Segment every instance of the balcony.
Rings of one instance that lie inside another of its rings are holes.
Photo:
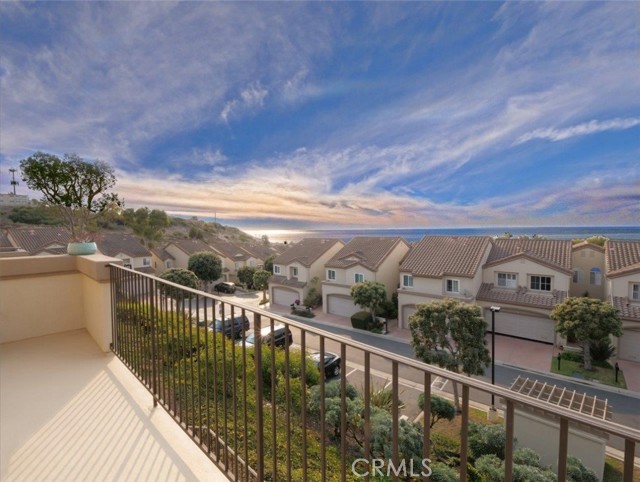
[[[515,410],[526,409],[556,424],[559,436],[556,446],[558,480],[566,480],[566,459],[571,454],[570,429],[582,427],[624,440],[624,481],[633,481],[634,455],[640,432],[519,393],[376,349],[253,307],[228,303],[222,298],[187,289],[114,265],[111,258],[58,256],[0,259],[0,380],[1,480],[359,480],[350,463],[357,455],[347,433],[353,421],[347,419],[347,364],[360,367],[364,405],[358,415],[363,454],[373,453],[371,382],[380,373],[388,374],[392,395],[388,456],[391,466],[400,467],[404,453],[399,443],[402,428],[399,405],[401,380],[409,380],[428,398],[436,377],[459,383],[462,401],[459,467],[467,467],[470,401],[476,394],[493,395],[504,402],[506,436],[504,480],[512,480]],[[274,349],[267,343],[250,346],[200,327],[217,317],[243,313],[256,331],[283,323],[292,331],[295,345]],[[332,427],[313,418],[327,421],[326,384],[320,381],[315,367],[293,361],[301,353],[331,350],[341,356],[338,398],[339,416]],[[422,428],[422,458],[429,459],[432,451],[429,423]],[[307,411],[313,390],[320,390],[318,413]],[[460,480],[468,480],[467,470],[458,468]],[[427,405],[424,420],[430,420]],[[403,478],[392,472],[391,479]]]

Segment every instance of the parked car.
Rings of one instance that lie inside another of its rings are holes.
[[[293,342],[293,337],[291,332],[288,327],[282,324],[274,325],[273,334],[271,332],[271,327],[269,326],[261,329],[260,334],[260,338],[263,344],[272,344],[278,347],[283,347],[291,345]],[[247,347],[255,345],[256,341],[255,333],[252,331],[247,334],[245,341]]]
[[[247,317],[243,315],[240,315],[233,318],[229,317],[223,320],[217,319],[208,323],[208,329],[217,332],[222,332],[227,338],[234,339],[242,338],[245,332],[249,331],[250,323]],[[198,326],[204,327],[204,321],[198,321]]]
[[[236,285],[234,283],[230,282],[220,282],[214,286],[214,290],[219,293],[221,293],[219,292],[231,294],[235,293],[236,289]]]
[[[324,352],[324,372],[325,378],[336,377],[340,375],[341,365],[341,358],[337,354],[330,352]],[[311,357],[317,367],[321,370],[321,364],[320,362],[321,356],[320,352],[315,352],[311,354]]]

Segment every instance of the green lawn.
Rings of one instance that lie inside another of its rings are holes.
[[[554,356],[551,361],[551,372],[571,377],[587,380],[594,380],[604,384],[626,389],[626,384],[624,379],[623,370],[619,371],[617,384],[615,381],[615,372],[613,368],[593,367],[593,370],[585,370],[581,363],[565,359],[561,359],[561,367],[558,371],[557,360]]]

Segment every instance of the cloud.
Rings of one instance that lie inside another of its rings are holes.
[[[529,132],[519,137],[515,144],[521,144],[536,139],[546,139],[555,142],[579,136],[584,136],[612,130],[624,130],[640,125],[640,118],[637,117],[633,118],[618,118],[605,121],[599,121],[595,120],[577,125],[561,129],[550,128],[542,129],[537,129],[533,132]]]
[[[269,91],[261,86],[259,82],[255,82],[247,87],[239,94],[239,98],[228,101],[225,105],[220,114],[220,118],[227,124],[232,113],[239,115],[237,111],[244,112],[254,112],[263,107],[265,99],[268,95]]]

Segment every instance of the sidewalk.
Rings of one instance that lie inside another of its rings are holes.
[[[500,335],[495,336],[496,363],[541,373],[559,379],[573,379],[559,375],[550,372],[552,358],[557,354],[557,350],[554,346]],[[628,391],[640,393],[640,363],[626,360],[617,360],[620,368],[623,371]],[[338,327],[349,330],[355,330],[352,326],[349,318],[323,313],[321,308],[313,310],[315,315],[312,321]],[[388,324],[389,333],[385,335],[377,335],[391,338],[409,344],[411,336],[408,329],[399,328],[397,319]],[[285,316],[290,316],[290,307],[283,305],[267,305],[267,310]],[[581,383],[591,384],[599,388],[619,392],[623,390],[603,384],[590,382],[580,379]],[[490,351],[492,342],[490,334],[486,336],[487,345]]]

